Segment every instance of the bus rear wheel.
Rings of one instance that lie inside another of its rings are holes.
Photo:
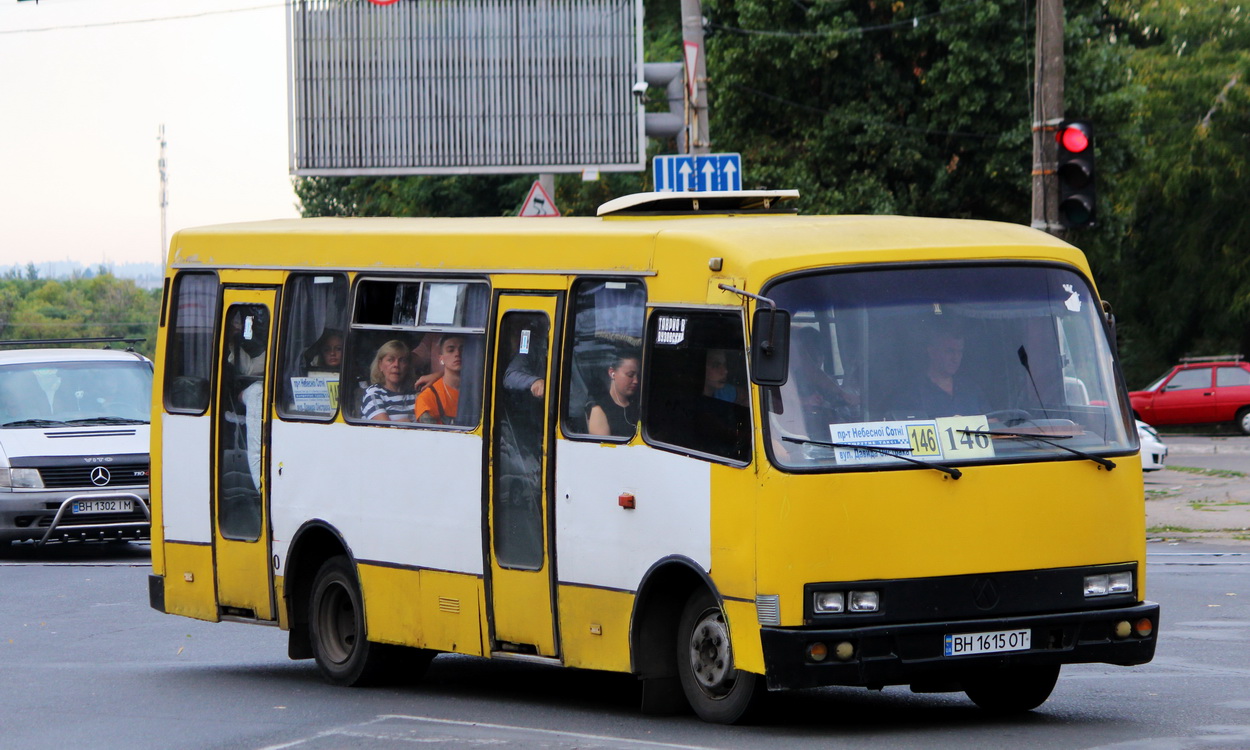
[[[686,604],[679,622],[677,641],[677,670],[683,691],[692,708],[701,719],[713,723],[732,724],[748,719],[753,705],[758,704],[758,693],[763,692],[763,681],[757,674],[737,670],[734,663],[725,617],[716,599],[710,591],[702,590],[692,595]]]
[[[961,682],[968,697],[981,708],[996,714],[1012,714],[1030,711],[1038,707],[1047,700],[1056,684],[1060,670],[1059,665],[1046,665],[993,669],[977,672],[967,676]]]
[[[309,604],[310,639],[316,662],[324,678],[332,684],[344,686],[362,686],[404,678],[415,679],[422,675],[433,656],[433,652],[371,642],[366,639],[362,594],[353,568],[347,557],[340,555],[329,559],[321,566],[315,578]]]

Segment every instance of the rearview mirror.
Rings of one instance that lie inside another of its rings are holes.
[[[763,386],[781,386],[787,382],[790,323],[790,314],[786,311],[770,307],[757,309],[754,314],[751,335],[751,347],[750,358],[752,383]]]

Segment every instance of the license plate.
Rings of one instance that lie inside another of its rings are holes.
[[[944,636],[944,655],[948,657],[1027,650],[1031,647],[1031,629],[1020,629],[1006,631],[960,634],[948,634]]]
[[[98,499],[78,501],[71,504],[71,513],[76,514],[122,513],[133,511],[133,499]]]

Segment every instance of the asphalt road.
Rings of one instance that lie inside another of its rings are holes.
[[[277,629],[230,623],[212,624],[156,613],[146,603],[147,550],[142,546],[17,550],[0,559],[0,748],[33,749],[75,747],[127,750],[196,748],[391,749],[429,746],[627,750],[649,748],[854,748],[868,743],[893,748],[1094,748],[1109,750],[1176,750],[1250,747],[1250,697],[1244,692],[1250,673],[1250,549],[1214,545],[1151,544],[1148,569],[1150,597],[1163,605],[1162,641],[1155,663],[1131,669],[1096,665],[1067,667],[1053,696],[1037,713],[1009,720],[990,718],[960,694],[914,695],[905,688],[809,690],[773,696],[763,723],[747,727],[713,727],[691,717],[653,718],[637,713],[637,683],[627,676],[444,656],[436,659],[425,682],[383,689],[341,689],[322,683],[312,662],[285,659],[285,634]]]

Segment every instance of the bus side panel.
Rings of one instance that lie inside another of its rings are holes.
[[[431,568],[480,578],[483,569],[481,520],[482,444],[479,434],[430,429],[274,421],[272,427],[272,481],[271,508],[278,575],[284,575],[289,543],[303,523],[315,519],[336,530],[357,563],[376,561],[409,568]]]
[[[565,665],[580,668],[629,672],[631,667],[629,630],[635,597],[632,593],[576,586],[562,585],[559,589],[560,632],[562,637],[562,650]]]
[[[743,601],[726,598],[722,603],[728,625],[735,666],[742,670],[764,675],[765,666],[757,612],[754,601]]]
[[[167,541],[164,546],[166,569],[164,580],[164,600],[166,612],[214,622],[218,621],[218,613],[213,562],[213,548],[207,544],[189,544]]]
[[[366,626],[369,639],[373,641],[474,655],[482,655],[482,620],[479,607],[483,587],[479,577],[435,571],[404,569],[360,563],[358,569],[364,597]]]
[[[210,545],[213,539],[210,488],[211,448],[211,418],[203,416],[187,416],[161,413],[161,445],[160,503],[163,539],[169,542],[189,542]]]
[[[482,656],[486,654],[485,626],[483,605],[485,594],[481,577],[430,570],[421,570],[420,577],[419,621],[423,627],[419,646],[436,650]]]
[[[711,472],[709,463],[640,445],[616,446],[557,440],[556,492],[557,562],[560,582],[635,592],[649,569],[658,561],[675,555],[691,559],[707,572],[712,564],[710,525]],[[633,496],[634,508],[622,507],[619,496],[626,493]]]

